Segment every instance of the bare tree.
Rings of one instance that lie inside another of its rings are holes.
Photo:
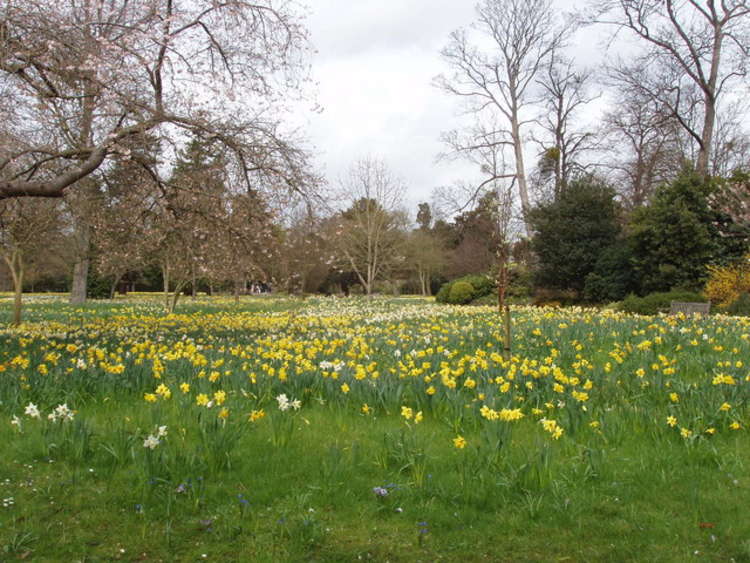
[[[116,155],[106,173],[102,175],[102,186],[86,202],[91,211],[81,223],[90,229],[92,246],[95,251],[93,263],[99,276],[111,279],[110,297],[114,298],[117,285],[126,273],[140,270],[151,264],[154,251],[152,216],[158,205],[159,196],[166,192],[159,190],[152,176],[136,160]],[[132,150],[140,152],[138,160],[150,159],[155,161],[155,147],[145,150],[149,143],[144,140]],[[85,248],[86,255],[90,254],[90,248]],[[69,195],[66,200],[72,199]]]
[[[713,175],[728,178],[736,170],[746,170],[750,161],[750,132],[743,126],[743,122],[748,114],[749,103],[744,98],[725,105],[717,116],[717,121],[714,135],[711,171]]]
[[[575,121],[581,109],[596,98],[587,92],[592,75],[590,71],[577,71],[572,61],[556,53],[552,53],[544,72],[537,81],[544,93],[545,112],[539,121],[548,138],[537,142],[541,147],[540,170],[542,178],[550,178],[553,183],[553,196],[556,200],[564,190],[573,172],[584,170],[583,155],[593,149],[595,140],[592,132],[576,128]]]
[[[402,261],[401,242],[406,220],[399,207],[405,187],[402,181],[393,175],[383,161],[370,157],[356,161],[340,184],[342,198],[350,203],[350,207],[337,216],[332,242],[338,255],[343,258],[342,268],[349,268],[355,272],[366,294],[372,295],[375,283]]]
[[[406,239],[407,268],[416,275],[419,283],[420,291],[423,296],[431,296],[431,278],[442,269],[446,262],[446,252],[438,238],[427,229],[419,228],[410,232]]]
[[[746,75],[747,58],[750,53],[750,38],[748,31],[750,4],[745,0],[598,0],[595,4],[598,13],[593,19],[631,32],[647,47],[637,60],[641,69],[649,68],[653,74],[668,79],[654,82],[647,90],[653,99],[666,107],[697,145],[696,170],[701,175],[708,175],[719,99],[734,79]],[[689,115],[697,110],[701,114],[697,124]],[[646,75],[641,75],[642,84],[647,84]]]
[[[0,254],[10,271],[14,289],[14,300],[12,325],[20,325],[22,316],[22,295],[26,269],[29,262],[34,260],[35,255],[41,255],[44,248],[50,246],[56,236],[60,237],[62,228],[58,202],[48,201],[13,200],[0,202]]]
[[[309,198],[302,201],[298,201],[285,209],[283,215],[284,231],[279,258],[275,265],[274,277],[277,283],[281,283],[287,292],[313,293],[320,289],[336,264],[333,254],[333,238],[325,236],[334,220],[324,217],[326,212],[324,202]]]
[[[442,55],[453,71],[451,76],[438,76],[434,82],[439,88],[462,99],[466,105],[467,112],[477,115],[477,121],[495,123],[499,126],[490,132],[496,143],[512,146],[515,166],[512,174],[518,189],[525,222],[531,206],[523,150],[523,129],[530,121],[529,117],[524,118],[525,109],[532,101],[532,91],[539,73],[552,53],[561,46],[569,27],[556,25],[557,14],[553,13],[551,0],[483,0],[477,7],[477,20],[471,29],[479,36],[475,39],[465,30],[454,31],[447,47],[443,49]],[[462,152],[471,151],[473,146],[471,142],[460,145]],[[476,46],[490,44],[490,49]],[[527,223],[527,235],[530,228]]]
[[[647,204],[656,186],[671,180],[683,161],[690,157],[683,152],[682,130],[679,124],[665,107],[643,90],[640,80],[643,75],[620,67],[610,70],[609,85],[614,94],[611,110],[604,114],[599,134],[599,150],[603,154],[599,164],[620,187],[619,192],[628,207],[635,208]]]

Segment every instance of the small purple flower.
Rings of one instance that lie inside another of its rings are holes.
[[[389,493],[389,492],[386,488],[382,487],[374,487],[372,490],[374,494],[378,497],[386,497]]]

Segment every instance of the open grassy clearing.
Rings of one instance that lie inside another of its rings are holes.
[[[259,299],[186,301],[178,315],[164,316],[155,300],[140,299],[73,308],[50,299],[29,304],[27,325],[0,333],[0,438],[5,445],[0,470],[0,557],[72,560],[381,560],[750,561],[750,524],[743,515],[750,499],[747,390],[750,322],[737,318],[636,317],[581,309],[514,309],[513,357],[503,360],[500,319],[491,309],[439,307],[422,300]],[[9,304],[0,303],[0,315],[8,316]]]

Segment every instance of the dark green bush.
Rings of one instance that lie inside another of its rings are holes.
[[[494,282],[489,277],[480,275],[468,275],[443,284],[435,296],[438,303],[455,303],[449,299],[454,285],[458,283],[467,283],[471,286],[473,293],[472,299],[474,299],[488,295],[494,291]]]
[[[473,287],[475,294],[475,298],[487,295],[493,292],[495,285],[493,280],[486,276],[478,275],[469,275],[458,279],[457,282],[468,282]]]
[[[638,297],[634,295],[628,295],[617,307],[618,310],[624,312],[645,315],[653,315],[663,312],[668,312],[672,301],[689,302],[707,302],[706,298],[699,294],[694,292],[682,290],[675,290],[668,292],[652,293],[642,297]]]
[[[729,314],[741,316],[750,316],[750,294],[746,293],[743,293],[727,307],[727,311]]]
[[[439,290],[436,294],[435,298],[436,302],[441,303],[447,303],[448,295],[449,295],[452,284],[451,282],[447,282],[442,285]]]
[[[448,304],[458,304],[460,305],[469,303],[476,297],[475,290],[471,283],[464,281],[457,281],[453,283],[448,296]]]
[[[94,274],[89,274],[87,281],[87,297],[91,299],[109,299],[111,290],[112,279],[108,277],[100,277]]]

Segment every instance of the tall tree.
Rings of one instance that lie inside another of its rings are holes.
[[[658,188],[650,205],[637,211],[630,225],[630,237],[633,247],[633,264],[643,293],[669,290],[674,288],[697,289],[701,287],[707,275],[706,265],[742,255],[746,247],[747,238],[741,239],[725,236],[733,227],[731,218],[724,216],[711,207],[711,199],[719,187],[713,179],[706,179],[687,166],[674,181]]]
[[[540,265],[537,271],[537,282],[544,287],[577,291],[580,296],[583,292],[586,276],[593,271],[599,256],[614,243],[619,232],[618,213],[614,190],[596,178],[582,177],[572,182],[569,189],[564,191],[558,200],[541,205],[533,210],[532,219],[536,234],[532,241],[532,245],[539,258]]]
[[[532,100],[532,92],[535,82],[551,54],[561,46],[569,28],[557,25],[558,15],[553,12],[551,0],[483,0],[477,7],[477,19],[471,30],[477,37],[464,30],[453,31],[449,44],[442,50],[442,55],[453,71],[450,76],[438,76],[435,82],[438,87],[451,94],[458,96],[466,105],[467,111],[475,115],[478,122],[491,124],[492,130],[482,129],[479,135],[471,134],[464,140],[453,132],[447,137],[454,150],[471,153],[477,148],[485,148],[487,141],[512,147],[514,158],[514,169],[511,175],[518,189],[524,220],[530,235],[527,219],[531,206],[524,155],[523,130],[532,118],[524,113]]]
[[[159,148],[150,140],[133,138],[130,158],[118,154],[112,160],[112,164],[102,176],[101,186],[88,205],[90,212],[87,217],[91,227],[95,271],[98,276],[111,280],[110,296],[113,297],[120,279],[127,273],[141,270],[151,265],[154,253],[153,214],[158,205],[159,197],[167,192],[158,189],[153,177],[141,163],[146,162],[150,165],[156,165]]]
[[[405,246],[406,268],[416,275],[421,294],[425,296],[431,295],[431,280],[444,267],[446,260],[446,252],[437,236],[427,230],[419,228],[413,231],[406,237]]]
[[[345,262],[341,265],[355,272],[366,294],[371,296],[376,281],[383,278],[388,272],[401,263],[403,258],[401,246],[406,219],[399,207],[405,188],[402,181],[393,175],[382,161],[369,157],[354,162],[340,185],[342,197],[350,202],[350,207],[338,215],[333,240],[337,253]]]
[[[552,199],[557,199],[564,190],[574,173],[581,173],[585,168],[582,157],[593,148],[594,140],[593,132],[583,130],[577,127],[576,121],[582,109],[595,98],[587,92],[592,75],[590,71],[580,71],[576,69],[573,61],[553,51],[544,71],[536,82],[542,87],[545,109],[540,124],[546,135],[545,139],[538,141],[542,149],[542,155],[539,164],[541,179],[552,179]]]
[[[603,115],[599,136],[600,148],[604,154],[600,165],[606,170],[613,184],[618,185],[618,191],[627,207],[634,209],[647,204],[657,186],[673,180],[682,162],[690,157],[684,153],[681,138],[681,127],[668,110],[645,91],[634,75],[614,67],[609,74],[609,85],[613,93],[612,108]]]
[[[749,22],[750,4],[745,0],[597,0],[595,7],[598,11],[595,21],[607,23],[630,32],[646,46],[636,61],[636,68],[649,68],[651,75],[659,78],[651,81],[648,75],[642,74],[637,78],[652,98],[663,104],[691,137],[698,147],[694,170],[703,177],[709,173],[711,153],[719,99],[733,79],[745,76],[747,60],[750,50]],[[700,119],[694,121],[689,114],[700,110]]]
[[[17,325],[21,323],[22,315],[22,295],[25,276],[29,262],[43,258],[45,249],[50,248],[57,238],[61,238],[63,228],[58,201],[45,201],[13,200],[11,201],[0,201],[0,254],[10,271],[14,289],[14,299],[12,324]]]
[[[331,248],[332,244],[325,235],[326,221],[321,218],[318,210],[313,205],[306,205],[292,210],[288,216],[275,276],[282,282],[287,292],[315,292],[321,289],[332,268],[333,260],[331,254]]]
[[[424,202],[418,204],[418,210],[416,219],[418,225],[421,230],[426,231],[430,229],[433,220],[432,213],[429,203]]]

